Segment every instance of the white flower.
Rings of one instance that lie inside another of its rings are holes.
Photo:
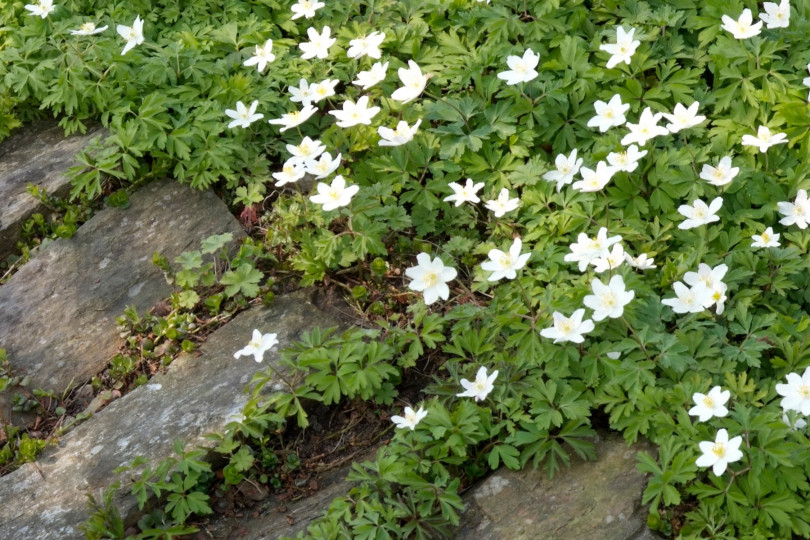
[[[476,193],[485,186],[483,182],[475,183],[468,177],[464,186],[452,181],[448,184],[454,193],[442,199],[447,202],[455,202],[456,207],[460,206],[465,202],[478,203],[480,200]]]
[[[520,238],[515,238],[512,245],[507,253],[497,249],[493,249],[489,251],[488,256],[490,260],[484,262],[481,266],[483,270],[493,272],[488,278],[488,281],[497,281],[503,278],[510,279],[516,279],[516,271],[524,267],[532,253],[521,254],[522,242]]]
[[[498,73],[497,78],[505,81],[508,86],[530,81],[537,77],[539,73],[535,70],[539,61],[539,54],[533,52],[532,49],[528,49],[524,52],[523,57],[512,55],[508,56],[506,60],[509,70]]]
[[[299,48],[303,53],[301,59],[310,59],[315,58],[324,59],[328,57],[328,49],[335,43],[336,38],[330,38],[331,30],[329,26],[325,26],[319,34],[313,27],[307,28],[307,34],[309,38],[309,42],[305,42],[299,43]]]
[[[623,263],[625,262],[625,252],[623,246],[620,244],[615,244],[610,252],[607,254],[596,258],[591,261],[595,268],[594,269],[596,273],[600,273],[617,268]]]
[[[583,308],[575,310],[571,317],[566,317],[559,312],[555,311],[552,315],[553,319],[553,326],[551,327],[542,329],[540,333],[542,337],[554,339],[554,343],[569,341],[573,343],[582,343],[584,340],[583,334],[593,331],[595,327],[593,321],[589,319],[582,321],[585,311]]]
[[[810,220],[810,203],[805,189],[799,189],[793,203],[787,202],[777,202],[779,212],[784,216],[779,223],[783,225],[790,225],[795,224],[801,229],[806,229]]]
[[[609,128],[623,125],[626,121],[625,113],[629,110],[630,105],[621,103],[620,94],[615,94],[608,103],[598,100],[594,104],[596,115],[589,120],[587,124],[588,127],[598,127],[601,132],[606,132]]]
[[[555,164],[556,170],[546,172],[542,178],[550,182],[556,182],[556,190],[559,192],[562,186],[572,183],[574,175],[578,173],[583,162],[583,158],[577,159],[577,151],[575,148],[567,158],[564,154],[559,154],[555,159]]]
[[[292,21],[302,17],[309,19],[314,17],[317,10],[325,6],[325,3],[315,0],[299,0],[291,6],[291,10],[294,14],[291,18]]]
[[[336,94],[335,89],[336,86],[340,81],[336,79],[326,79],[326,80],[310,85],[311,99],[313,103],[317,103]]]
[[[810,415],[810,368],[808,366],[801,377],[796,373],[790,373],[786,376],[787,384],[775,384],[777,394],[784,396],[780,403],[781,407],[786,411],[792,410],[799,412],[805,416]]]
[[[712,304],[717,304],[717,314],[722,314],[726,297],[727,285],[722,280],[728,269],[727,265],[721,264],[713,268],[703,262],[699,264],[698,272],[686,272],[684,276],[684,282],[693,287],[693,288],[702,284],[708,289],[709,297],[704,300],[704,307],[709,308]]]
[[[578,233],[577,242],[570,244],[571,253],[565,255],[564,260],[567,262],[577,262],[580,271],[584,272],[588,265],[592,263],[595,259],[608,255],[610,246],[622,240],[622,236],[618,235],[608,238],[606,228],[601,227],[598,232],[596,237],[590,238],[584,233]]]
[[[512,211],[518,208],[519,204],[519,198],[510,199],[510,194],[507,188],[502,188],[499,193],[498,198],[494,200],[490,200],[485,203],[485,207],[493,212],[495,217],[499,218]]]
[[[390,418],[395,424],[396,428],[408,428],[413,431],[418,423],[429,413],[420,406],[418,410],[415,413],[411,407],[405,407],[404,412],[405,416],[394,415]]]
[[[764,126],[759,126],[756,136],[750,135],[743,135],[742,141],[742,145],[757,146],[760,152],[766,152],[771,146],[787,142],[785,133],[772,133],[768,127]]]
[[[310,118],[317,110],[316,108],[310,105],[306,105],[302,110],[284,114],[278,119],[273,119],[268,121],[269,124],[276,124],[285,126],[279,132],[283,132],[287,130],[300,125]]]
[[[144,40],[143,29],[143,21],[138,14],[131,27],[120,25],[117,26],[117,33],[123,37],[126,41],[126,45],[120,54],[123,55],[136,46],[142,44]]]
[[[621,139],[621,144],[624,146],[634,143],[643,146],[649,140],[660,135],[668,135],[669,131],[664,126],[658,126],[658,123],[663,116],[663,113],[657,113],[653,114],[651,109],[647,106],[642,113],[638,124],[628,123],[626,125],[631,131]]]
[[[288,89],[291,95],[290,100],[291,102],[300,103],[304,106],[310,105],[313,97],[312,90],[305,78],[300,78],[298,86],[289,86]]]
[[[705,116],[697,114],[700,103],[695,101],[687,108],[678,102],[675,106],[672,114],[663,113],[663,116],[670,122],[666,127],[670,133],[676,133],[682,130],[696,126],[706,120]]]
[[[720,386],[714,386],[707,394],[697,393],[693,393],[693,400],[696,404],[688,412],[689,415],[698,416],[698,421],[703,422],[707,421],[713,417],[724,417],[728,414],[728,410],[725,406],[730,397],[730,391],[726,390],[724,392]]]
[[[381,55],[380,46],[385,37],[385,33],[375,31],[366,36],[361,36],[350,41],[350,46],[346,53],[349,58],[358,58],[363,56],[367,56],[374,59],[380,59]]]
[[[225,109],[225,114],[229,117],[233,119],[228,125],[228,128],[240,127],[245,128],[249,127],[251,123],[264,117],[262,113],[255,113],[258,105],[258,100],[254,100],[248,109],[241,101],[237,101],[235,110],[229,109]]]
[[[716,476],[720,476],[726,471],[728,463],[739,461],[743,457],[743,453],[739,449],[742,442],[742,436],[737,436],[729,440],[727,430],[725,429],[720,429],[717,434],[714,442],[708,441],[699,442],[699,447],[703,454],[696,461],[696,465],[700,467],[713,467],[713,471]]]
[[[272,52],[273,44],[273,39],[268,39],[263,46],[257,45],[255,47],[254,55],[242,64],[247,67],[256,65],[259,72],[262,72],[268,63],[272,63],[275,59],[275,55]]]
[[[486,398],[490,392],[494,389],[494,380],[497,378],[498,370],[494,371],[488,376],[486,367],[481,366],[476,375],[475,381],[471,382],[466,379],[461,379],[460,382],[465,391],[455,395],[458,397],[474,397],[475,401],[480,401]]]
[[[398,75],[404,86],[392,92],[391,98],[404,104],[409,102],[418,97],[424,89],[427,83],[428,77],[422,74],[420,67],[412,60],[408,61],[409,68],[398,68]]]
[[[715,287],[715,285],[723,279],[728,270],[727,265],[723,264],[712,267],[704,263],[699,263],[698,272],[686,272],[684,276],[684,281],[690,285],[697,285],[698,283],[702,283],[711,289]]]
[[[342,110],[331,110],[327,112],[337,119],[337,126],[344,128],[352,127],[359,124],[370,125],[373,117],[381,110],[379,106],[369,107],[369,97],[364,95],[359,98],[356,103],[349,100],[344,101],[342,105]]]
[[[447,300],[449,296],[449,288],[446,283],[456,278],[457,274],[456,269],[444,265],[443,261],[438,257],[434,258],[432,262],[428,253],[423,252],[417,255],[417,266],[407,268],[404,274],[412,280],[409,284],[409,289],[419,292],[423,292],[425,305],[429,305],[435,302],[439,299]]]
[[[398,123],[395,130],[382,126],[378,127],[378,133],[382,139],[378,144],[380,146],[397,146],[405,144],[411,141],[416,133],[421,123],[421,118],[413,126],[409,126],[407,122],[403,120]]]
[[[326,146],[322,144],[320,140],[313,140],[307,136],[297,145],[286,144],[286,149],[293,157],[297,162],[302,163],[309,159],[316,159],[326,148]]]
[[[704,165],[700,174],[700,178],[705,180],[711,184],[717,186],[725,185],[732,181],[740,171],[739,167],[732,167],[732,161],[731,156],[725,156],[719,160],[717,167],[712,167],[708,165]]]
[[[623,152],[612,152],[607,155],[607,162],[618,171],[631,172],[635,171],[638,166],[640,159],[647,155],[648,151],[646,150],[639,152],[638,145],[632,144]]]
[[[377,62],[367,71],[362,71],[357,74],[357,79],[353,81],[353,84],[360,86],[364,91],[374,86],[385,79],[386,73],[390,62],[381,63]]]
[[[273,333],[262,334],[258,329],[253,329],[252,338],[248,345],[234,354],[234,358],[237,359],[241,356],[245,355],[253,355],[256,362],[262,362],[263,360],[264,353],[269,350],[278,343],[277,334]]]
[[[107,30],[108,26],[106,25],[102,27],[97,28],[93,22],[88,22],[81,25],[79,29],[71,31],[71,35],[80,35],[85,36],[98,34]]]
[[[292,183],[302,178],[306,173],[304,163],[295,158],[292,158],[287,160],[283,166],[282,171],[278,172],[272,174],[273,178],[277,180],[275,186],[280,187],[288,183]]]
[[[752,247],[761,247],[765,248],[772,247],[779,247],[780,245],[779,239],[781,235],[773,232],[772,227],[768,227],[759,235],[752,235]]]
[[[780,28],[786,28],[789,26],[790,12],[790,5],[789,0],[782,0],[780,4],[778,4],[771,2],[764,2],[763,7],[766,13],[760,13],[759,17],[766,25],[767,29]]]
[[[606,318],[617,318],[623,315],[624,306],[628,304],[634,297],[634,291],[626,291],[626,287],[623,279],[621,275],[614,275],[606,286],[598,279],[594,279],[591,284],[593,295],[588,295],[584,297],[583,304],[594,311],[593,318],[594,321],[600,321]]]
[[[605,187],[617,170],[603,161],[598,162],[595,171],[586,167],[581,167],[580,172],[583,179],[573,184],[571,187],[581,192],[594,192],[599,191]]]
[[[640,43],[640,40],[633,40],[635,29],[631,27],[628,33],[623,27],[618,27],[617,32],[616,43],[612,44],[604,44],[600,45],[599,49],[607,52],[612,55],[605,66],[609,69],[612,68],[621,62],[624,62],[629,65],[632,57]]]
[[[324,211],[330,211],[350,204],[352,198],[359,190],[359,186],[353,185],[347,187],[344,179],[341,175],[337,175],[332,181],[330,185],[320,182],[316,186],[318,194],[310,197],[312,203],[321,204]]]
[[[329,152],[324,152],[319,159],[309,158],[304,163],[306,173],[313,175],[315,179],[321,179],[326,177],[335,172],[340,165],[342,154],[338,154],[333,160]]]
[[[32,15],[40,16],[43,19],[47,17],[55,8],[52,0],[39,0],[38,4],[28,4],[24,6],[25,9],[31,12]]]
[[[694,201],[692,206],[686,205],[680,205],[677,211],[687,219],[679,224],[677,228],[685,230],[717,221],[720,219],[716,214],[722,206],[723,201],[721,197],[717,197],[711,201],[709,205],[698,199]]]
[[[731,33],[735,39],[744,39],[758,35],[761,31],[762,21],[752,25],[753,19],[751,10],[746,8],[741,14],[738,20],[733,19],[727,15],[723,15],[721,19],[723,24],[721,28]]]
[[[662,299],[662,304],[670,306],[675,313],[698,313],[706,309],[705,303],[711,302],[711,290],[702,283],[690,288],[679,281],[672,284],[677,298]]]
[[[628,264],[632,267],[637,269],[642,270],[652,269],[657,267],[654,263],[654,259],[647,256],[647,254],[642,253],[636,257],[632,257],[629,253],[625,253],[625,259]]]

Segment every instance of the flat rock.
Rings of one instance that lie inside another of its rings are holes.
[[[464,496],[466,508],[456,540],[561,540],[566,539],[637,540],[658,538],[646,528],[647,508],[641,505],[641,496],[646,484],[646,477],[636,470],[636,452],[649,449],[649,445],[639,444],[628,447],[620,437],[610,434],[598,441],[596,448],[598,460],[585,462],[573,456],[571,468],[561,470],[550,480],[543,468],[536,470],[528,469],[521,471],[498,470]]]
[[[205,433],[221,430],[240,413],[248,398],[243,389],[255,373],[265,367],[249,357],[234,359],[233,354],[250,340],[253,329],[277,333],[281,348],[291,344],[304,331],[315,327],[346,326],[346,318],[327,302],[325,306],[313,292],[300,291],[276,299],[271,306],[254,308],[238,315],[230,322],[210,335],[197,353],[180,355],[169,367],[166,374],[157,374],[145,385],[124,396],[63,437],[57,448],[48,449],[37,463],[42,475],[31,463],[0,479],[0,538],[72,539],[85,538],[78,528],[88,517],[85,493],[90,492],[97,494],[115,480],[114,469],[130,463],[137,455],[157,460],[171,455],[173,440],[180,439],[190,444],[210,447],[211,443],[202,437]],[[136,508],[136,501],[123,493],[117,502],[124,516]],[[280,346],[265,354],[264,362],[278,364]]]
[[[18,129],[0,144],[0,261],[12,253],[19,239],[22,225],[33,213],[42,211],[42,203],[27,193],[26,188],[29,183],[45,188],[50,195],[65,196],[69,194],[70,184],[64,174],[69,167],[76,165],[75,157],[94,137],[105,133],[100,126],[91,126],[85,134],[76,134],[66,138],[63,129],[59,127],[56,121],[41,121]]]
[[[161,271],[151,261],[155,250],[172,260],[183,251],[199,248],[201,240],[211,235],[229,232],[239,237],[244,231],[222,202],[211,192],[200,192],[170,180],[161,180],[142,188],[130,197],[131,204],[127,209],[107,208],[82,225],[71,239],[58,239],[27,263],[0,288],[0,348],[5,348],[11,365],[16,372],[30,377],[31,387],[54,390],[60,394],[70,385],[82,384],[105,367],[122,342],[118,335],[115,320],[129,304],[143,312],[172,293]]]

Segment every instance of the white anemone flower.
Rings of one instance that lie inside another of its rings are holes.
[[[425,305],[431,305],[439,299],[448,300],[450,291],[447,283],[457,277],[456,269],[445,265],[439,257],[435,257],[432,261],[429,254],[422,252],[417,255],[417,266],[407,268],[404,275],[412,280],[407,287],[412,290],[423,293]]]
[[[398,429],[407,428],[413,431],[422,419],[427,416],[428,412],[420,406],[418,410],[414,411],[411,407],[405,407],[404,412],[405,416],[394,415],[390,418]]]
[[[416,98],[421,94],[425,87],[429,77],[423,74],[419,66],[412,60],[408,60],[408,68],[398,68],[398,75],[403,85],[392,93],[391,98],[404,104],[409,102]]]
[[[588,127],[598,127],[601,132],[605,132],[612,127],[617,127],[623,125],[626,121],[625,113],[629,110],[630,105],[622,103],[621,99],[619,94],[615,94],[607,103],[599,100],[595,101],[594,106],[596,115],[589,120],[587,124]]]
[[[507,253],[497,249],[490,250],[488,254],[489,260],[484,262],[481,266],[483,270],[493,272],[488,278],[488,281],[497,281],[503,278],[510,279],[515,279],[517,270],[523,268],[530,257],[532,252],[521,254],[522,242],[520,238],[515,238]]]
[[[606,286],[598,279],[594,279],[591,284],[593,294],[585,296],[583,300],[583,304],[594,311],[593,320],[598,322],[606,318],[617,318],[622,316],[624,308],[634,297],[634,291],[627,291],[622,275],[614,275]]]
[[[322,205],[323,211],[329,211],[349,205],[353,197],[359,190],[359,186],[355,185],[347,186],[345,180],[341,175],[337,175],[329,185],[320,181],[316,187],[318,193],[309,198],[314,203]]]
[[[612,44],[603,44],[598,48],[603,51],[608,52],[611,56],[606,65],[608,69],[612,68],[622,62],[629,65],[633,55],[640,44],[640,40],[634,40],[633,37],[636,29],[631,27],[629,31],[625,30],[621,25],[617,30],[616,42]]]
[[[505,81],[507,85],[515,85],[521,83],[528,82],[539,76],[536,70],[539,60],[539,55],[530,49],[526,49],[522,57],[514,55],[508,56],[506,60],[507,65],[510,69],[497,74],[497,78]]]
[[[715,475],[720,476],[725,472],[729,463],[738,461],[743,458],[743,453],[739,450],[742,440],[742,436],[737,436],[729,440],[727,429],[720,429],[717,434],[714,442],[710,441],[703,441],[699,443],[699,447],[703,454],[696,461],[696,465],[700,467],[712,467]]]
[[[234,358],[238,359],[240,356],[253,355],[256,362],[262,362],[263,360],[264,353],[269,350],[278,343],[277,334],[271,333],[262,334],[258,329],[253,329],[252,338],[247,346],[234,353]]]
[[[695,200],[691,205],[682,205],[678,208],[678,212],[682,215],[687,218],[678,225],[678,228],[684,230],[693,228],[714,222],[719,221],[720,217],[716,215],[722,206],[724,200],[720,197],[716,197],[708,205],[700,199]]]
[[[472,397],[477,401],[484,400],[494,388],[494,382],[498,375],[498,370],[495,370],[488,376],[486,367],[481,366],[478,371],[474,381],[470,381],[466,379],[461,379],[460,383],[465,390],[461,393],[456,394],[457,397]]]
[[[566,317],[561,313],[556,311],[552,314],[553,322],[553,327],[541,329],[540,336],[547,338],[554,339],[554,343],[564,342],[566,341],[579,344],[584,342],[583,335],[594,330],[595,326],[591,319],[583,320],[585,310],[581,308],[574,311],[570,317]]]
[[[516,210],[519,205],[519,198],[510,198],[510,194],[507,188],[502,188],[500,191],[497,199],[487,201],[484,206],[489,210],[493,212],[495,217],[498,218],[502,217],[507,213]]]
[[[728,410],[725,406],[730,397],[730,390],[724,390],[719,386],[714,386],[707,394],[697,393],[693,393],[693,400],[696,405],[687,412],[690,416],[698,416],[698,422],[705,422],[714,417],[724,417],[728,414]]]

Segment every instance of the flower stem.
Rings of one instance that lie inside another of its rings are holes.
[[[644,344],[636,332],[623,315],[621,318],[633,336],[640,346],[644,354],[648,361],[653,362]]]

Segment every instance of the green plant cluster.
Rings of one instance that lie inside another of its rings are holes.
[[[593,419],[602,416],[629,441],[648,438],[659,453],[639,455],[639,469],[652,475],[643,500],[651,505],[650,525],[668,534],[690,537],[765,538],[810,537],[808,430],[790,428],[798,418],[784,417],[774,385],[810,365],[810,233],[795,225],[780,226],[777,204],[808,188],[810,110],[803,81],[810,61],[810,5],[795,1],[788,27],[737,40],[721,28],[721,17],[760,7],[754,1],[688,0],[547,0],[331,2],[312,20],[291,21],[290,2],[225,0],[182,3],[140,0],[125,4],[72,0],[44,19],[25,14],[19,2],[0,16],[0,116],[28,121],[46,112],[58,115],[68,132],[100,120],[112,135],[81,155],[72,194],[92,197],[137,178],[168,175],[197,187],[218,186],[233,204],[254,213],[263,238],[244,244],[266,255],[274,276],[294,276],[301,284],[341,283],[376,321],[376,329],[345,334],[310,334],[286,353],[289,371],[270,370],[254,382],[260,387],[287,378],[285,392],[253,395],[243,422],[221,441],[229,456],[228,481],[273,474],[259,468],[269,436],[287,416],[306,426],[308,401],[332,405],[347,399],[397,405],[398,385],[420,361],[441,362],[439,377],[425,389],[427,415],[414,430],[399,430],[375,460],[354,467],[355,488],[309,529],[313,538],[433,537],[448,534],[460,507],[459,486],[498,466],[542,466],[552,475],[574,455],[593,458]],[[596,102],[617,94],[628,104],[631,123],[648,107],[662,113],[695,101],[709,120],[676,136],[655,137],[636,171],[617,173],[600,193],[584,193],[544,181],[557,155],[576,149],[589,167],[620,148],[624,127],[602,132],[587,126]],[[657,268],[641,272],[624,265],[601,276],[620,276],[635,296],[621,317],[599,322],[582,344],[554,343],[538,333],[552,325],[552,313],[578,310],[598,275],[564,260],[580,232],[592,237],[601,226],[622,237],[627,251],[654,256]],[[382,109],[371,125],[340,129],[325,111],[284,134],[265,122],[228,130],[224,109],[257,99],[267,120],[293,110],[286,86],[330,77],[341,81],[326,110],[365,94]],[[299,188],[274,189],[270,177],[304,135],[317,138],[345,160],[339,172],[360,189],[349,206],[325,213]],[[172,276],[183,290],[171,298],[173,307],[204,306],[215,314],[223,302],[260,296],[267,276],[249,256],[221,274],[204,249],[182,255]],[[349,40],[373,30],[386,32],[383,52],[393,71],[413,60],[431,76],[423,96],[404,106],[389,99],[399,84],[394,75],[364,93],[349,82],[373,61],[345,57]],[[660,301],[673,296],[673,284],[701,264],[728,265],[726,309],[678,315]],[[448,302],[428,309],[402,276],[422,251],[459,270]],[[719,476],[696,465],[699,441],[712,441],[720,428],[743,438],[742,457]],[[481,199],[492,200],[504,187],[520,199],[520,209],[497,219],[480,204],[451,205],[449,183],[484,182]],[[493,284],[481,266],[491,249],[505,249],[517,235],[532,257],[515,279]],[[101,24],[130,24],[137,14],[144,17],[146,41],[121,57],[122,39],[113,33],[78,39],[68,33],[90,18]],[[694,394],[718,385],[731,392],[728,416],[700,423],[688,414]],[[641,44],[629,63],[608,70],[600,45],[613,42],[617,26],[633,27]],[[308,26],[334,28],[338,40],[326,60],[301,61],[298,47]],[[521,55],[529,47],[541,56],[536,79],[511,87],[498,78],[509,55]],[[680,205],[722,196],[718,222],[681,230]],[[456,396],[461,378],[472,379],[480,366],[499,371],[493,392],[482,402]],[[401,120],[423,124],[411,143],[393,148],[379,147],[376,127]],[[719,187],[698,179],[701,168],[728,154],[740,171],[732,183]],[[739,142],[762,125],[786,134],[788,142],[761,154]],[[270,37],[277,57],[265,74],[242,64]],[[204,506],[192,506],[181,474],[175,505],[164,513],[183,520]],[[750,238],[771,225],[781,234],[781,247],[754,249]],[[198,289],[216,284],[226,287],[210,296]]]

